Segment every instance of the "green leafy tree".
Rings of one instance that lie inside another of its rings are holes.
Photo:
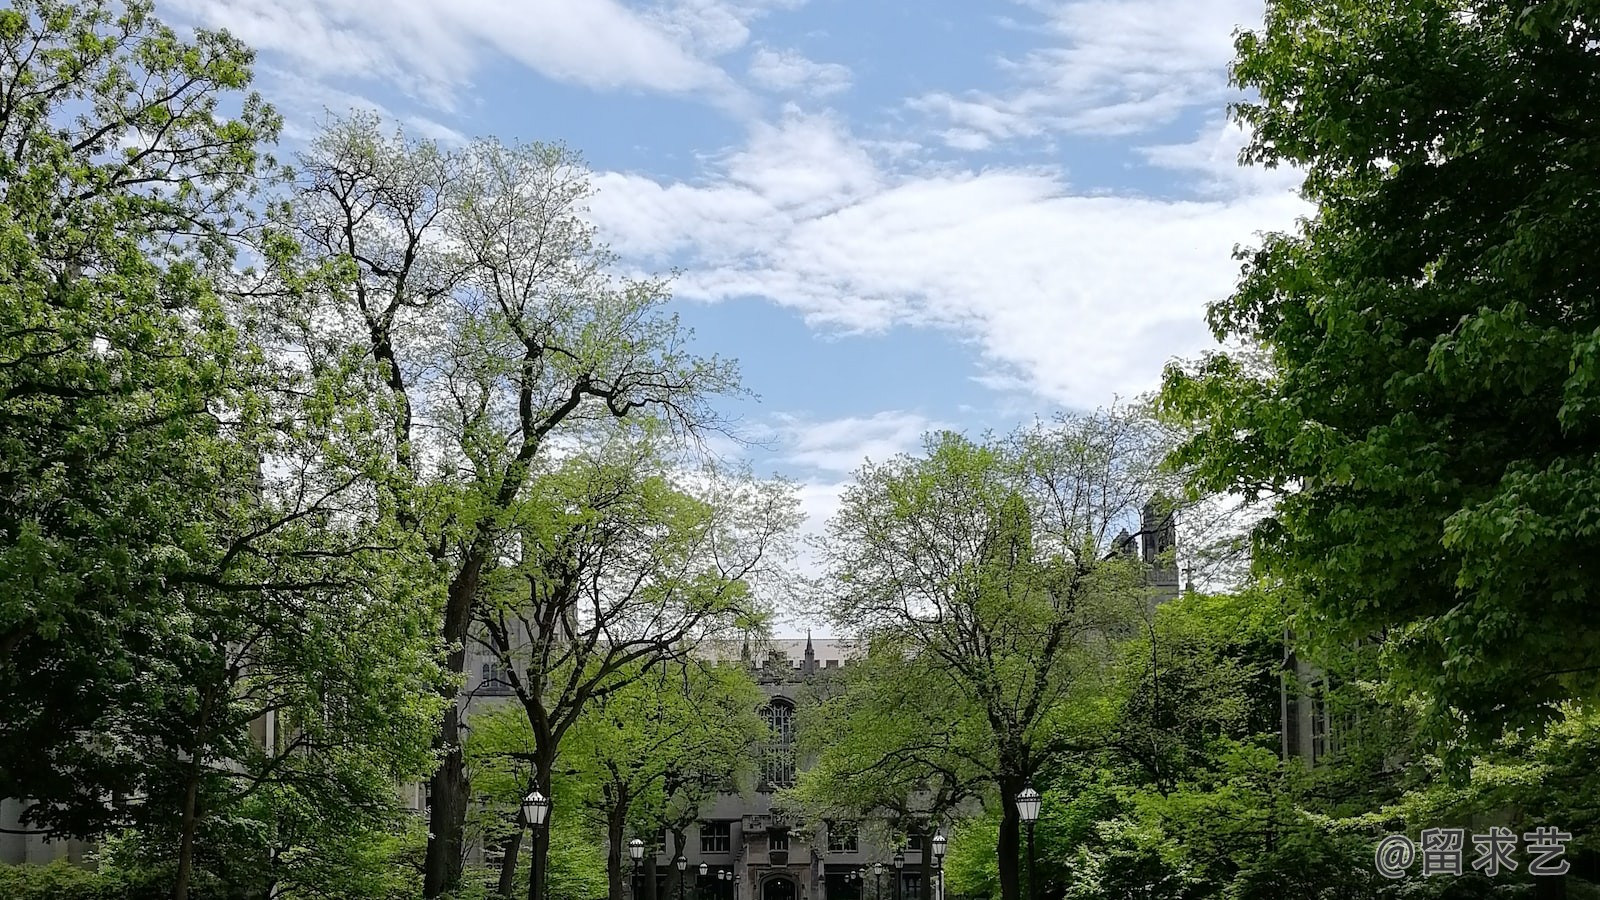
[[[171,683],[139,674],[162,671],[182,634],[184,603],[169,578],[214,558],[228,480],[249,482],[250,460],[219,419],[220,409],[248,405],[247,355],[204,275],[209,257],[225,256],[234,223],[229,218],[262,161],[257,147],[276,133],[277,117],[256,96],[245,96],[251,53],[227,35],[203,31],[186,43],[152,16],[149,3],[66,3],[25,0],[0,11],[0,139],[8,149],[0,161],[0,497],[0,688],[10,700],[0,712],[0,795],[37,798],[24,815],[25,824],[49,835],[92,835],[125,818],[104,796],[138,793],[144,766],[134,747],[88,739],[138,727],[138,711],[165,708]],[[242,103],[236,119],[217,112],[224,99]]]
[[[843,670],[838,683],[824,686],[817,701],[800,706],[799,752],[815,760],[792,788],[780,793],[780,799],[803,810],[811,821],[856,828],[861,838],[873,836],[880,847],[900,846],[899,836],[915,834],[929,840],[964,802],[979,797],[992,778],[991,731],[963,692],[957,691],[936,671],[937,659],[885,638],[873,643],[868,653]],[[920,855],[922,900],[930,898],[935,875],[931,854]]]
[[[618,423],[535,480],[530,498],[517,505],[511,530],[521,539],[516,555],[485,574],[491,593],[478,603],[473,640],[497,660],[533,732],[534,752],[531,786],[548,795],[562,743],[589,708],[703,640],[761,622],[766,603],[755,591],[756,583],[780,580],[789,537],[798,524],[796,501],[788,484],[707,470],[692,480],[676,473],[649,428]],[[542,832],[535,832],[532,853],[543,854]]]
[[[623,898],[624,852],[629,835],[672,832],[680,853],[688,827],[699,819],[704,803],[749,774],[753,749],[768,728],[756,712],[764,697],[743,669],[682,658],[644,666],[627,685],[592,702],[572,730],[560,756],[559,767],[583,786],[582,802],[589,813],[588,821],[606,834],[609,851],[606,863],[610,898]],[[680,876],[674,867],[668,874],[668,890],[671,894]]]
[[[306,321],[327,341],[365,356],[380,367],[390,413],[381,430],[402,476],[383,497],[401,523],[411,523],[445,572],[439,635],[452,649],[446,666],[459,677],[486,572],[514,544],[513,513],[547,458],[550,441],[584,424],[646,412],[691,433],[716,423],[706,398],[737,387],[732,365],[690,354],[675,317],[663,310],[670,293],[663,279],[619,280],[611,274],[615,260],[584,218],[583,202],[591,191],[587,171],[576,154],[560,146],[477,141],[459,152],[384,134],[375,118],[359,116],[331,123],[299,161],[296,192],[275,220],[296,251],[280,254],[285,283],[299,287]],[[438,897],[459,883],[468,793],[457,704],[446,704],[436,739],[443,762],[429,784],[432,802],[425,895]],[[326,274],[308,281],[305,270]]]
[[[1357,817],[1396,795],[1380,772],[1350,758],[1308,772],[1299,761],[1280,759],[1279,698],[1284,600],[1282,593],[1260,586],[1233,594],[1188,593],[1155,609],[1145,628],[1122,645],[1100,702],[1109,714],[1099,746],[1051,759],[1040,780],[1046,787],[1039,831],[1041,874],[1075,900],[1147,897],[1157,900],[1184,898],[1384,897],[1370,861],[1377,828]],[[1346,770],[1365,798],[1332,790]]]
[[[351,368],[295,364],[271,344],[267,313],[232,266],[236,248],[263,236],[248,208],[269,161],[258,149],[275,135],[279,120],[248,88],[252,54],[227,34],[202,31],[185,41],[152,16],[149,4],[23,2],[0,12],[0,135],[10,149],[0,167],[0,343],[0,575],[0,681],[14,700],[0,716],[0,794],[30,798],[24,823],[49,836],[97,837],[128,826],[162,868],[172,897],[182,900],[202,873],[240,890],[294,882],[293,860],[309,860],[363,832],[392,826],[393,782],[430,768],[427,724],[438,706],[418,699],[436,686],[427,599],[407,573],[422,560],[369,499],[390,476],[368,436],[373,410]]]
[[[520,803],[529,790],[535,756],[533,735],[523,711],[516,702],[503,698],[487,704],[479,697],[468,720],[465,759],[476,802],[468,819],[468,837],[482,847],[496,849],[505,854],[500,865],[475,872],[464,883],[463,892],[482,890],[482,897],[494,893],[504,897],[526,896],[531,873],[526,857],[508,853],[514,836],[527,827],[521,816]],[[546,889],[550,896],[580,900],[600,900],[608,895],[604,850],[589,815],[589,785],[571,776],[571,769],[562,769],[552,778],[551,807],[547,817],[548,845]]]
[[[927,660],[926,670],[986,733],[982,756],[974,759],[997,794],[1001,818],[996,847],[1003,898],[1018,897],[1019,820],[1014,799],[1048,759],[1084,739],[1093,711],[1082,704],[1105,671],[1113,640],[1125,636],[1148,595],[1139,563],[1114,552],[1112,529],[1128,523],[1159,486],[1157,433],[1135,411],[1115,410],[1026,428],[1007,440],[979,444],[949,433],[927,438],[925,459],[904,457],[864,467],[842,498],[840,512],[830,524],[825,553],[833,584],[829,612],[838,627]]]
[[[1274,504],[1255,532],[1257,564],[1304,594],[1297,639],[1338,644],[1382,634],[1400,689],[1428,697],[1434,738],[1495,740],[1503,728],[1538,727],[1570,697],[1593,698],[1600,683],[1600,626],[1593,614],[1600,491],[1595,410],[1600,399],[1600,321],[1594,195],[1600,139],[1593,100],[1600,85],[1590,4],[1421,1],[1403,5],[1273,0],[1262,29],[1239,35],[1232,78],[1260,98],[1235,109],[1252,134],[1245,161],[1304,168],[1304,192],[1317,214],[1246,253],[1238,290],[1209,311],[1217,338],[1249,348],[1169,368],[1161,398],[1166,411],[1197,429],[1177,455],[1201,491],[1233,491]]]

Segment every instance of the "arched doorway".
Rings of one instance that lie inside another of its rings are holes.
[[[791,878],[779,876],[768,879],[763,883],[761,900],[796,900],[796,884]]]

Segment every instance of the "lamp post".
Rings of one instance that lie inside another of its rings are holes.
[[[702,862],[698,867],[698,876],[696,882],[696,893],[697,897],[702,897],[705,892],[704,880],[708,873],[709,869],[708,865]]]
[[[687,861],[680,853],[675,860],[675,866],[678,872],[678,900],[683,900],[683,889],[684,873],[687,866]]]
[[[630,896],[637,896],[638,868],[644,854],[644,845],[642,839],[634,838],[629,843],[629,852],[632,862],[632,878],[630,882]]]
[[[895,900],[902,900],[903,890],[903,871],[905,863],[905,858],[902,851],[897,850],[892,859],[894,871],[894,892]]]
[[[524,798],[521,804],[523,822],[530,828],[530,859],[529,900],[542,900],[544,884],[538,831],[546,823],[551,804],[550,800],[535,788]]]
[[[1017,795],[1016,802],[1019,816],[1026,826],[1027,836],[1028,886],[1028,900],[1037,900],[1034,847],[1034,825],[1039,815],[1041,803],[1041,798],[1037,791],[1029,786]]]
[[[875,862],[873,866],[874,882],[875,886],[874,891],[874,900],[881,900],[881,877],[883,870],[883,866],[881,862]]]
[[[936,832],[931,841],[932,849],[936,866],[937,878],[937,893],[934,900],[943,900],[944,890],[942,870],[942,863],[946,850],[947,840],[941,832]]]

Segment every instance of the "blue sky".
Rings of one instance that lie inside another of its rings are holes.
[[[1225,121],[1233,29],[1258,27],[1263,6],[1251,0],[451,0],[166,0],[157,6],[172,23],[227,28],[258,48],[258,87],[286,115],[286,144],[305,138],[326,110],[375,109],[420,135],[455,144],[474,136],[564,142],[581,151],[595,172],[594,223],[632,270],[682,269],[675,301],[703,350],[737,358],[759,402],[728,407],[766,447],[748,452],[759,471],[795,478],[814,531],[859,463],[914,448],[928,428],[1006,429],[1038,413],[1096,407],[1154,389],[1165,362],[1209,348],[1204,305],[1229,291],[1238,270],[1230,249],[1306,214],[1293,173],[1239,169],[1234,161],[1245,137]]]

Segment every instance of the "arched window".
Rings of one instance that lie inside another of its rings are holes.
[[[781,745],[791,745],[794,740],[794,706],[785,698],[774,698],[762,711],[763,716],[773,733],[770,742]]]
[[[793,747],[795,737],[794,724],[794,706],[787,698],[776,697],[762,709],[762,714],[771,731],[770,735],[762,753],[762,781],[767,788],[791,787],[795,780],[795,757]]]

